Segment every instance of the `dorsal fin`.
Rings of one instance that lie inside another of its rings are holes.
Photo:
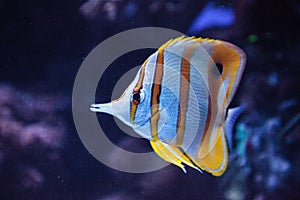
[[[189,37],[182,36],[175,39],[172,39],[162,45],[158,50],[165,50],[163,49],[169,48],[173,46],[179,45],[183,45],[183,49],[185,45],[190,45],[192,41],[193,42],[199,42],[199,44],[202,43],[206,42],[210,43],[214,42],[216,43],[221,42],[223,41],[206,38],[204,38],[198,37],[200,38],[193,37],[195,36]]]

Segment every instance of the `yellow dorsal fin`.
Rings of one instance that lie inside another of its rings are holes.
[[[161,51],[167,48],[168,47],[169,47],[178,43],[183,44],[183,45],[187,43],[184,42],[191,42],[189,41],[198,42],[213,42],[217,43],[222,41],[218,40],[217,40],[206,38],[200,38],[202,37],[197,38],[193,36],[191,37],[180,36],[180,37],[173,39],[170,40],[163,44],[158,50],[159,51]]]

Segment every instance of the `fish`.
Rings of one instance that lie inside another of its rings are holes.
[[[179,167],[186,173],[186,165],[201,172],[205,171],[215,176],[221,176],[226,170],[228,163],[228,137],[225,132],[231,132],[236,113],[240,113],[238,108],[232,109],[228,108],[237,89],[243,73],[246,61],[246,56],[243,50],[237,46],[225,41],[213,39],[181,36],[177,38],[169,40],[145,60],[134,79],[124,92],[121,97],[108,103],[93,103],[90,107],[90,111],[110,114],[118,118],[127,125],[133,128],[135,132],[144,138],[149,140],[153,149],[162,159]]]

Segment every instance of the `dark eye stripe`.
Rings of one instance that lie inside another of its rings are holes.
[[[136,86],[133,92],[139,92],[142,87],[143,82],[145,74],[145,65],[147,64],[148,60],[148,58],[143,64],[140,72],[138,81]],[[136,112],[138,105],[132,101],[131,100],[130,107],[130,121],[133,122],[134,122],[135,117],[136,113]]]

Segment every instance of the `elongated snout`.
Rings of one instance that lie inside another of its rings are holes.
[[[90,110],[94,112],[98,112],[107,113],[112,115],[113,114],[112,109],[112,103],[110,102],[111,103],[95,104],[91,104],[90,109]]]

